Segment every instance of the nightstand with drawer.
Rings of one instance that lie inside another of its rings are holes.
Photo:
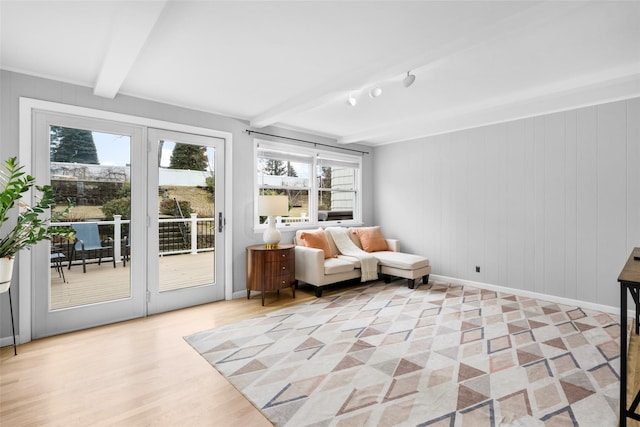
[[[246,247],[246,275],[247,297],[249,300],[251,291],[261,291],[262,305],[264,305],[265,291],[278,291],[283,288],[291,287],[293,299],[295,296],[295,254],[294,245],[290,244],[282,244],[274,249],[268,249],[263,245],[257,245]]]

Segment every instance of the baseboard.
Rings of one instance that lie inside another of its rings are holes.
[[[432,274],[431,273],[430,280],[438,280],[448,282],[453,282],[467,285],[483,289],[513,294],[547,301],[570,306],[576,306],[592,310],[599,311],[619,316],[620,314],[620,308],[590,302],[534,292],[479,282]],[[635,315],[635,311],[628,309],[627,316],[633,318]]]
[[[0,338],[0,347],[11,346],[13,346],[13,335],[9,335],[9,336]],[[19,335],[16,335],[16,344],[19,345],[20,343],[20,339]]]
[[[246,290],[241,290],[243,291],[237,291],[232,293],[232,298],[230,299],[246,298],[247,292]]]

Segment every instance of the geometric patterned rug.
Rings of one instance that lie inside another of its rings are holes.
[[[411,291],[404,282],[386,284],[378,282],[349,289],[341,293],[192,335],[184,338],[273,423],[279,426],[576,426],[614,427],[618,424],[620,325],[615,317],[605,313],[519,296],[433,280],[431,288],[421,284]]]

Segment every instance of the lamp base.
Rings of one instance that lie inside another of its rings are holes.
[[[268,216],[268,228],[264,232],[263,236],[263,240],[267,249],[274,249],[278,248],[278,245],[281,239],[281,235],[280,231],[276,227],[276,220],[274,216]]]

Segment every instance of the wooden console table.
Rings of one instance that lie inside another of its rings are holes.
[[[640,414],[636,412],[640,403],[640,390],[638,391],[629,408],[627,410],[627,300],[627,291],[628,289],[635,303],[635,328],[632,327],[632,333],[639,334],[640,324],[640,248],[636,247],[632,252],[618,278],[621,287],[620,291],[621,299],[621,328],[620,335],[621,339],[620,376],[620,427],[626,427],[627,417],[640,421]]]
[[[246,248],[246,275],[247,297],[249,300],[251,291],[261,291],[262,305],[264,306],[265,291],[278,291],[283,288],[291,287],[293,299],[295,296],[295,252],[293,244],[281,244],[278,248],[272,249],[268,249],[263,245],[250,246]]]

